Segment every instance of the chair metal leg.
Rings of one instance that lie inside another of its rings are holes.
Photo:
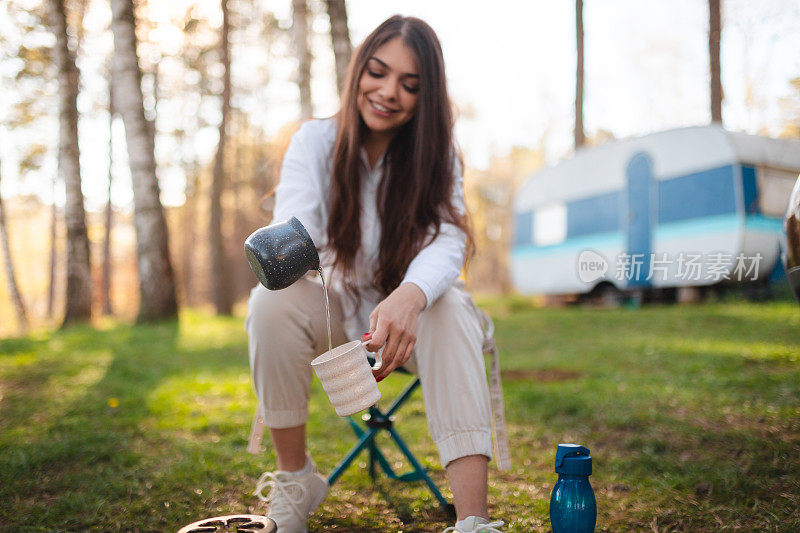
[[[409,384],[393,402],[388,409],[385,414],[386,418],[392,416],[414,391],[418,387],[420,386],[420,382],[418,378]]]
[[[441,507],[453,515],[453,506],[446,500],[424,468],[414,456],[404,441],[393,427],[393,415],[408,398],[420,384],[419,379],[415,379],[406,387],[385,412],[374,406],[369,408],[368,414],[364,415],[363,419],[366,425],[366,429],[362,427],[350,417],[348,422],[359,440],[337,466],[328,478],[329,485],[333,485],[361,452],[366,448],[369,454],[369,475],[374,481],[377,475],[376,464],[380,467],[388,478],[404,482],[423,481],[434,496]],[[398,475],[394,470],[375,442],[375,437],[380,430],[385,430],[412,467],[410,472]]]
[[[368,449],[369,461],[369,465],[368,469],[370,478],[374,481],[376,480],[375,464],[376,460],[376,452],[377,450],[374,439],[372,439],[369,444]]]
[[[388,429],[392,438],[400,450],[411,464],[414,470],[413,473],[415,480],[420,479],[425,482],[429,489],[442,507],[447,509],[448,503],[426,471],[411,452],[403,440],[392,427]]]
[[[362,432],[358,442],[342,460],[328,477],[329,486],[333,484],[349,466],[358,455],[370,442],[374,440],[376,430],[370,430],[372,431]]]

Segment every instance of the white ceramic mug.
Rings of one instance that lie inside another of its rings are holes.
[[[380,368],[382,361],[379,353],[370,354],[375,358],[376,362],[374,367],[370,366],[367,358],[370,353],[366,350],[365,345],[370,341],[351,341],[319,356],[311,361],[311,365],[339,416],[348,416],[364,410],[378,402],[381,396],[372,370]]]

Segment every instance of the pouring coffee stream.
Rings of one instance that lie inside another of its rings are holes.
[[[322,283],[323,289],[324,300],[326,315],[327,326],[328,344],[328,352],[332,352],[332,344],[331,325],[330,310],[328,297],[327,286],[324,275],[324,271],[322,267],[319,267],[318,270]]]

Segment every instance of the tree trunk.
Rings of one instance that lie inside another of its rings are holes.
[[[91,283],[90,254],[79,163],[78,123],[77,99],[79,87],[79,75],[73,54],[69,48],[64,4],[63,0],[49,0],[51,20],[56,40],[54,54],[58,70],[60,121],[59,162],[59,171],[64,180],[66,197],[65,210],[65,219],[67,231],[67,280],[64,325],[74,322],[90,320],[91,316]]]
[[[183,243],[181,252],[182,264],[182,283],[184,302],[188,305],[193,305],[197,300],[195,286],[195,276],[194,261],[196,250],[195,242],[196,236],[195,230],[196,218],[195,214],[198,192],[198,164],[194,161],[184,166],[187,178],[186,190],[185,194],[186,198],[182,212],[181,223],[183,229],[182,234]]]
[[[146,114],[145,115],[148,125],[155,140],[158,131],[156,123],[158,116],[157,110],[159,99],[160,79],[159,72],[160,74],[159,68],[160,62],[156,62],[151,65],[153,107],[152,114],[152,118],[148,118]]]
[[[52,178],[52,194],[53,202],[51,206],[50,244],[50,253],[49,276],[48,293],[47,318],[52,318],[54,310],[55,289],[56,279],[57,247],[56,248],[57,236],[57,228],[58,212],[55,200],[55,196],[57,180],[57,175]]]
[[[108,115],[109,119],[108,168],[107,202],[105,210],[105,228],[103,244],[103,254],[101,292],[102,309],[103,315],[113,315],[110,295],[111,289],[111,252],[110,248],[111,244],[112,222],[112,205],[111,196],[113,177],[113,121],[114,115],[113,74],[111,72],[108,89]]]
[[[723,96],[721,80],[720,46],[721,36],[721,11],[720,0],[708,0],[709,12],[709,42],[710,76],[711,116],[712,123],[722,124],[722,104]]]
[[[221,0],[222,16],[222,25],[220,37],[220,49],[224,72],[223,71],[222,112],[219,127],[219,138],[216,156],[214,161],[212,181],[210,196],[210,258],[212,291],[215,308],[218,314],[230,315],[232,311],[232,303],[229,265],[226,259],[225,249],[222,231],[222,211],[221,198],[224,190],[225,174],[224,156],[227,138],[227,126],[230,116],[231,85],[230,66],[229,33],[229,18],[227,0]]]
[[[583,6],[583,0],[576,0],[576,39],[577,57],[576,80],[575,115],[574,144],[576,150],[585,144],[585,137],[583,121],[584,79],[584,37],[582,12]]]
[[[341,96],[344,89],[344,84],[346,80],[348,66],[350,62],[352,53],[352,46],[349,33],[346,5],[345,0],[325,0],[326,7],[330,22],[330,32],[333,50],[334,51],[338,93]]]
[[[292,0],[293,14],[293,36],[295,47],[295,52],[298,62],[297,82],[300,94],[301,114],[301,120],[305,120],[313,117],[313,108],[311,94],[311,69],[312,57],[308,41],[308,10],[306,0]]]
[[[168,234],[156,173],[153,132],[145,118],[141,85],[142,76],[136,51],[135,23],[132,0],[111,0],[112,14],[112,29],[114,37],[113,80],[116,111],[122,116],[125,128],[134,197],[134,223],[136,230],[140,296],[138,322],[174,317],[177,313],[177,304],[174,277],[169,255]]]
[[[245,128],[246,118],[243,113],[236,113],[234,117],[236,125],[233,146],[234,161],[233,162],[230,183],[230,187],[232,195],[233,219],[233,242],[243,241],[247,235],[242,236],[246,223],[243,216],[244,210],[242,199],[242,186],[246,160],[244,140],[249,138],[243,132]],[[230,270],[234,272],[231,287],[234,301],[239,298],[243,277],[239,268],[241,262],[236,262]]]
[[[5,266],[6,276],[10,294],[14,303],[18,321],[21,331],[25,332],[28,328],[29,324],[23,299],[16,280],[15,270],[12,257],[7,229],[5,212],[2,197],[0,194],[0,240],[1,240],[5,258]],[[0,174],[0,181],[2,177]]]

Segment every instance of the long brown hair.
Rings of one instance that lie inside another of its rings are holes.
[[[354,276],[355,258],[362,239],[360,224],[361,203],[360,147],[369,132],[359,113],[357,103],[359,83],[369,59],[380,46],[399,36],[414,55],[421,82],[414,116],[400,128],[387,148],[382,178],[378,190],[377,198],[381,229],[378,265],[372,285],[386,296],[400,284],[411,261],[421,249],[438,235],[442,222],[453,223],[465,233],[469,253],[473,248],[472,232],[466,216],[459,213],[451,201],[454,182],[455,152],[452,139],[453,117],[447,91],[443,57],[439,41],[431,27],[418,18],[395,15],[384,22],[369,35],[357,50],[350,64],[341,108],[337,115],[338,129],[333,156],[333,170],[330,200],[330,214],[327,227],[329,244],[335,255],[334,266],[343,273],[345,285],[350,292],[359,293]]]

